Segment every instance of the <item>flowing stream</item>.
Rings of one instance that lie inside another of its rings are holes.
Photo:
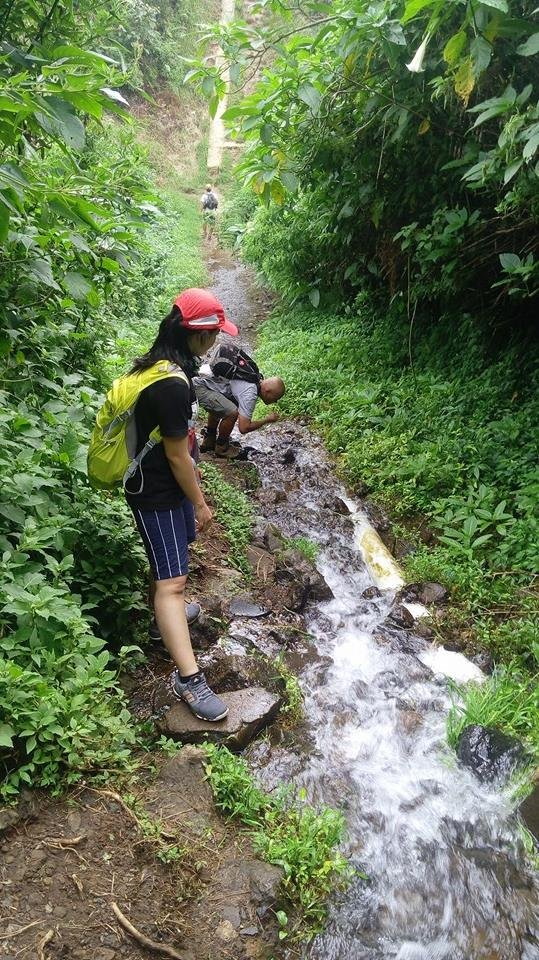
[[[348,828],[347,855],[370,879],[355,879],[345,893],[334,897],[326,930],[302,954],[313,960],[539,960],[537,884],[524,857],[517,820],[507,792],[480,784],[470,772],[458,766],[445,741],[445,722],[450,703],[444,655],[426,641],[384,624],[394,598],[390,592],[367,600],[361,594],[373,584],[358,547],[356,532],[364,517],[360,506],[347,498],[319,441],[302,425],[280,424],[249,436],[250,457],[258,466],[264,489],[281,488],[287,496],[276,503],[266,497],[263,513],[289,536],[305,536],[319,544],[318,568],[333,591],[334,599],[307,607],[307,627],[315,646],[303,660],[299,675],[305,699],[305,723],[286,744],[255,747],[252,757],[262,781],[270,786],[289,780],[304,788],[310,801],[344,809]],[[450,669],[467,677],[470,664],[461,655],[452,655]],[[227,283],[237,300],[246,281]],[[338,512],[337,496],[349,504],[350,516]]]
[[[255,435],[251,457],[258,464],[264,485],[287,489],[287,500],[272,507],[273,521],[290,536],[306,536],[320,545],[318,568],[334,592],[334,600],[307,608],[307,627],[315,642],[317,654],[299,675],[305,698],[307,752],[298,751],[293,768],[286,750],[273,750],[259,772],[263,780],[272,785],[293,773],[295,784],[305,787],[310,800],[345,808],[349,834],[348,851],[354,863],[368,874],[369,882],[357,879],[331,906],[329,925],[304,954],[314,960],[537,960],[537,887],[527,868],[510,797],[498,789],[481,785],[470,772],[458,766],[445,743],[445,722],[450,703],[445,669],[467,676],[470,664],[460,655],[447,656],[422,639],[382,626],[394,599],[391,593],[365,600],[361,593],[373,583],[356,544],[356,531],[364,519],[360,508],[348,499],[353,512],[347,518],[334,511],[335,497],[346,498],[321,447],[304,427],[280,427]],[[282,463],[293,456],[293,466]]]

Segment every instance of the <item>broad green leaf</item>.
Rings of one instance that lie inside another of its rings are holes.
[[[51,264],[49,260],[44,258],[42,259],[38,258],[34,260],[25,262],[22,268],[30,277],[54,289],[60,289],[53,276]]]
[[[298,88],[298,96],[311,110],[315,114],[318,112],[320,106],[321,96],[318,90],[311,83],[301,83]]]
[[[457,71],[454,83],[455,91],[460,98],[466,105],[475,84],[474,66],[471,57],[468,57],[462,61]]]
[[[494,8],[505,13],[509,13],[509,9],[507,0],[481,0],[482,5]]]
[[[492,55],[493,49],[491,44],[481,36],[477,36],[472,42],[470,49],[471,56],[473,61],[474,71],[476,78],[480,76],[489,65]]]
[[[510,183],[510,181],[516,174],[523,164],[523,160],[519,159],[510,164],[506,169],[504,173],[504,184]]]
[[[13,748],[13,737],[15,734],[15,729],[8,724],[2,723],[0,726],[0,746],[9,748]]]
[[[311,303],[316,309],[319,306],[320,300],[320,293],[319,289],[315,288],[310,290],[308,295]]]
[[[531,56],[539,53],[539,32],[536,32],[529,37],[524,43],[518,46],[516,52],[522,56]]]
[[[453,65],[459,58],[465,46],[467,38],[465,31],[459,31],[451,37],[445,45],[443,53],[444,59],[449,65]]]
[[[427,7],[433,6],[435,0],[410,0],[406,4],[404,14],[401,20],[402,23],[406,23]]]
[[[515,254],[511,253],[501,253],[499,257],[501,265],[505,270],[510,270],[521,265],[521,261],[519,256]]]
[[[7,238],[9,230],[10,212],[6,206],[1,202],[1,194],[0,197],[0,243],[4,243]]]
[[[65,275],[62,282],[64,286],[72,298],[76,300],[80,300],[85,299],[90,291],[94,288],[83,275],[75,271],[68,271]]]
[[[5,503],[0,503],[0,515],[17,524],[24,525],[26,518],[25,512],[20,508],[13,504]]]
[[[83,150],[85,143],[85,132],[83,124],[75,112],[73,107],[68,101],[55,97],[45,97],[43,98],[49,113],[38,111],[35,115],[37,121],[42,128],[53,137],[64,141],[67,146],[74,150]]]
[[[524,160],[528,160],[532,158],[537,150],[539,146],[539,133],[537,133],[528,140],[523,150],[523,156]]]
[[[295,173],[291,171],[287,170],[282,170],[280,174],[281,180],[286,189],[294,193],[297,190],[299,181]]]

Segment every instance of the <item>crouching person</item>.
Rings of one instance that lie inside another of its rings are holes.
[[[241,448],[229,440],[233,429],[237,422],[240,434],[244,435],[277,421],[279,417],[278,413],[272,412],[257,420],[252,419],[258,397],[267,405],[277,402],[285,393],[285,384],[280,377],[264,378],[253,359],[237,346],[226,343],[219,346],[204,374],[202,368],[199,376],[192,378],[199,404],[208,412],[208,420],[204,438],[200,448],[201,452],[214,451],[218,456],[234,458],[240,455]]]

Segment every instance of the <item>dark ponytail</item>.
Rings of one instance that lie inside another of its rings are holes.
[[[167,360],[182,368],[190,379],[197,372],[199,364],[199,358],[194,356],[189,350],[188,339],[190,331],[179,324],[182,317],[180,308],[174,305],[170,313],[161,321],[156,339],[148,351],[143,355],[135,359],[129,374],[145,370],[161,360]]]

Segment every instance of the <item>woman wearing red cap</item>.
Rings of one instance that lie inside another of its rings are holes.
[[[145,447],[152,431],[158,426],[162,439],[145,456],[138,469],[125,486],[126,499],[132,510],[147,553],[153,576],[152,594],[157,630],[177,668],[173,685],[175,695],[186,702],[193,713],[201,719],[216,721],[223,719],[228,711],[223,701],[212,692],[196,662],[189,637],[188,618],[192,623],[201,612],[198,604],[185,604],[184,598],[188,567],[188,544],[194,540],[196,529],[203,530],[211,523],[212,515],[197,481],[195,466],[189,451],[189,424],[194,396],[191,379],[197,368],[197,359],[213,345],[220,329],[235,336],[238,329],[226,319],[221,303],[208,291],[192,288],[177,296],[171,311],[162,321],[155,341],[146,354],[135,360],[130,375],[146,370],[161,361],[169,361],[171,374],[142,389],[135,408],[136,448],[137,455]]]

